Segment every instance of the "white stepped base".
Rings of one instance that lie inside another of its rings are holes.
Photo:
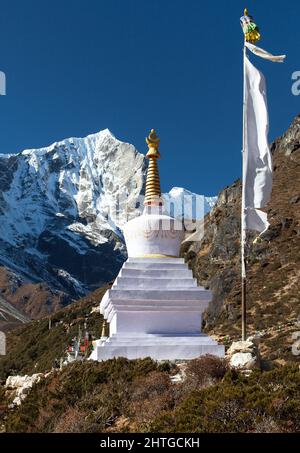
[[[178,270],[183,270],[188,269],[186,264],[184,263],[173,263],[170,258],[169,260],[170,262],[156,262],[154,261],[137,263],[139,262],[132,262],[134,261],[124,263],[125,268],[128,269],[134,269],[138,270],[142,269],[147,270],[161,270],[161,271],[169,269]]]
[[[141,278],[148,280],[170,278],[168,279],[187,278],[193,278],[192,271],[186,268],[184,269],[175,269],[171,268],[163,269],[163,273],[160,269],[134,269],[126,267],[122,268],[119,274],[120,277],[133,278]]]
[[[167,258],[169,257],[163,258],[152,258],[144,257],[146,258],[134,257],[129,257],[125,263],[126,265],[132,263],[140,265],[141,263],[144,264],[157,264],[166,263],[169,265],[170,263],[175,264],[181,264],[185,265],[185,262],[183,258]]]
[[[124,264],[111,289],[106,292],[100,304],[100,311],[109,324],[109,337],[104,341],[98,340],[90,359],[99,360],[104,360],[116,357],[125,357],[132,359],[150,357],[156,360],[184,360],[196,358],[208,354],[224,357],[224,347],[219,345],[209,337],[201,333],[202,315],[212,297],[212,293],[202,287],[198,287],[191,271],[181,258],[129,258]]]
[[[193,288],[197,287],[197,283],[196,279],[190,278],[173,279],[165,278],[159,278],[155,280],[148,278],[134,278],[132,277],[128,278],[122,276],[122,278],[117,278],[113,286],[113,288],[116,286],[121,289],[157,289],[186,289]]]
[[[100,361],[114,358],[123,357],[130,359],[136,359],[150,357],[154,360],[188,360],[197,358],[208,354],[220,357],[224,357],[225,351],[223,346],[218,344],[208,336],[203,334],[186,336],[175,335],[148,335],[126,336],[113,335],[105,341],[97,340],[95,349],[89,359]]]
[[[206,302],[211,300],[211,293],[209,290],[205,290],[200,287],[184,288],[179,291],[175,289],[155,289],[145,288],[147,289],[138,288],[134,290],[133,288],[126,289],[113,286],[112,289],[108,290],[108,295],[113,301],[124,300],[144,300],[145,302],[150,301],[182,301],[182,303],[189,301],[194,301],[195,303],[200,301]]]

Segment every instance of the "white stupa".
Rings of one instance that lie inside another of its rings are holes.
[[[123,228],[127,248],[128,256],[113,285],[105,294],[100,304],[100,311],[109,326],[108,337],[103,330],[103,337],[95,342],[94,350],[90,358],[100,361],[116,357],[125,357],[131,359],[150,357],[156,360],[182,360],[195,358],[208,354],[224,357],[224,346],[218,345],[216,341],[201,332],[202,316],[212,297],[211,292],[197,285],[196,281],[182,258],[179,258],[180,247],[184,234],[182,222],[163,214],[163,203],[161,198],[160,183],[157,162],[159,156],[159,140],[153,129],[147,139],[149,164],[146,183],[145,208],[142,215],[128,222]]]

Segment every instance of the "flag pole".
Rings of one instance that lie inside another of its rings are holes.
[[[283,62],[286,56],[282,55],[275,56],[264,50],[254,45],[261,37],[258,26],[254,22],[253,17],[248,14],[248,9],[244,8],[244,14],[240,19],[244,35],[243,64],[243,139],[242,162],[242,189],[241,212],[241,297],[242,319],[242,341],[246,340],[247,334],[247,281],[246,276],[247,268],[246,249],[247,228],[263,233],[268,227],[267,215],[260,210],[270,199],[272,187],[272,160],[267,138],[268,126],[268,116],[265,92],[265,82],[261,73],[251,64],[248,68],[247,49],[266,60],[277,62]],[[249,150],[248,134],[253,134],[254,139]],[[263,167],[257,166],[257,160],[263,163]],[[258,82],[251,87],[255,78]],[[255,117],[255,125],[250,119]],[[248,217],[248,213],[255,217]]]
[[[246,240],[245,211],[245,196],[244,192],[245,176],[245,158],[246,136],[246,66],[246,49],[245,42],[244,40],[243,57],[243,139],[242,162],[242,190],[241,213],[241,289],[242,299],[241,303],[242,307],[242,340],[246,342],[247,330],[247,298],[246,275],[246,270],[245,247]]]

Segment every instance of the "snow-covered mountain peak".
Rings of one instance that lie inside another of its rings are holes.
[[[83,138],[73,137],[56,142],[47,147],[25,150],[19,154],[8,157],[0,156],[0,263],[31,280],[48,282],[53,288],[71,291],[78,294],[93,286],[97,286],[114,278],[126,255],[125,247],[121,230],[125,222],[141,213],[147,164],[145,156],[139,153],[133,145],[118,140],[109,130],[106,129]],[[177,187],[164,196],[176,205],[180,206],[182,196],[188,194],[195,198],[195,194]]]
[[[192,192],[186,189],[179,187],[174,187],[170,190],[169,195],[173,197],[181,196],[185,194],[192,194]]]
[[[188,220],[201,220],[205,214],[209,212],[215,204],[217,200],[217,197],[207,197],[203,195],[199,195],[192,192],[186,189],[178,187],[173,187],[169,193],[164,194],[165,205],[171,214],[179,218],[184,218]]]
[[[107,128],[98,132],[90,134],[85,137],[72,137],[55,142],[48,146],[36,149],[34,148],[26,149],[21,152],[22,155],[31,155],[33,154],[38,155],[42,155],[53,152],[53,150],[64,148],[71,150],[75,146],[80,146],[83,142],[87,147],[94,146],[92,147],[99,146],[105,142],[116,142],[121,143],[111,132],[108,128]]]

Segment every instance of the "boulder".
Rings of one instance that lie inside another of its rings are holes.
[[[245,353],[249,353],[251,354],[255,352],[256,348],[256,346],[253,341],[246,340],[248,341],[241,341],[233,342],[229,349],[228,348],[227,355],[230,357],[235,354],[241,352]]]
[[[31,376],[26,375],[22,376],[17,375],[15,376],[8,376],[5,386],[8,389],[16,390],[22,388],[26,387],[30,387],[31,388],[35,383],[39,382],[43,375],[42,373],[36,373],[38,374],[34,374]]]
[[[242,370],[251,370],[255,368],[260,368],[260,358],[259,351],[257,345],[257,338],[249,338],[245,341],[241,341],[233,342],[227,352],[227,356],[231,367]]]
[[[255,356],[248,352],[240,352],[233,354],[230,359],[230,365],[231,367],[243,370],[251,370],[258,367],[259,365],[258,357]]]
[[[42,373],[38,373],[31,376],[26,375],[22,376],[17,375],[15,376],[9,376],[6,381],[5,386],[7,390],[11,391],[14,398],[10,407],[19,406],[29,393],[33,385],[41,380],[44,375]]]

